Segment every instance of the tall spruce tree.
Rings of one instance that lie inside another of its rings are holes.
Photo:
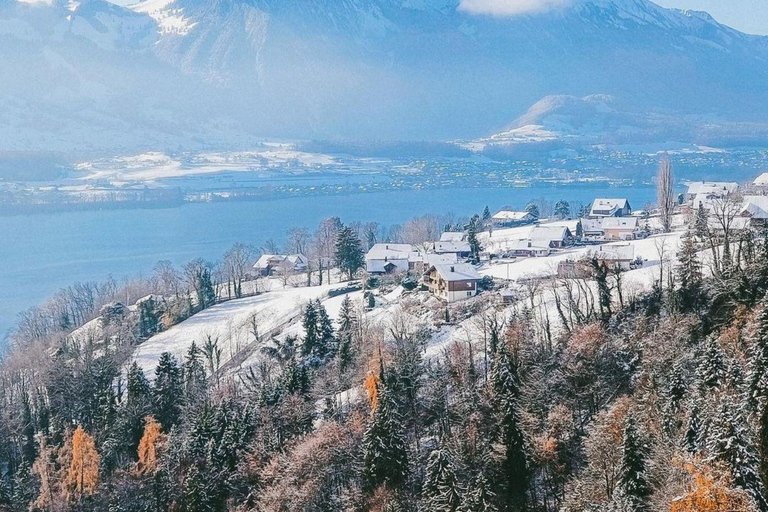
[[[680,284],[677,303],[683,312],[695,311],[700,307],[702,300],[703,280],[703,276],[700,263],[697,254],[699,249],[693,233],[689,227],[682,240],[682,246],[678,254],[679,263],[677,269],[677,279]]]
[[[768,299],[764,299],[757,316],[754,333],[750,340],[746,391],[747,395],[746,399],[747,407],[757,409],[758,445],[758,450],[760,457],[760,475],[764,484],[768,484]]]
[[[314,301],[309,301],[305,307],[302,321],[302,325],[304,329],[304,335],[302,347],[302,355],[305,357],[310,357],[316,353],[319,338],[319,334],[317,331],[318,317]]]
[[[753,448],[750,444],[746,426],[742,417],[736,410],[737,406],[726,396],[712,419],[708,434],[707,448],[708,454],[707,462],[718,462],[724,464],[731,472],[734,484],[748,492],[756,502],[760,511],[765,512],[768,508],[763,492],[763,487],[759,473],[759,462]]]
[[[494,502],[495,496],[486,477],[481,472],[474,480],[464,494],[464,500],[460,508],[460,512],[497,512],[498,509]]]
[[[480,218],[478,215],[474,215],[470,220],[467,226],[467,241],[470,247],[470,258],[474,263],[478,262],[482,251],[482,247],[479,241],[478,236],[482,229],[482,223]]]
[[[342,302],[339,314],[339,326],[337,335],[338,339],[338,347],[339,365],[342,372],[346,371],[353,359],[353,340],[356,320],[351,299],[348,294]]]
[[[643,440],[639,434],[634,420],[630,417],[626,422],[623,437],[621,471],[617,487],[618,494],[617,498],[621,503],[624,512],[644,512],[650,510],[649,498],[651,493],[651,489],[647,475],[647,464],[648,454]]]
[[[364,266],[364,254],[361,241],[353,229],[349,227],[342,227],[338,233],[335,248],[335,257],[340,271],[347,273],[349,280],[353,279],[355,273]]]
[[[337,342],[332,323],[326,309],[317,298],[315,305],[315,309],[317,317],[317,326],[316,330],[317,334],[316,355],[320,360],[325,360],[335,355],[337,351]]]
[[[426,510],[437,512],[455,512],[459,507],[462,500],[452,459],[447,450],[439,447],[430,453],[426,467],[425,480],[422,489],[422,499]]]
[[[401,420],[397,405],[384,383],[384,378],[381,374],[377,384],[377,403],[365,432],[363,440],[363,472],[366,488],[371,491],[383,485],[395,490],[399,489],[405,483],[408,473],[408,458],[404,427]]]
[[[184,389],[181,370],[177,361],[168,351],[161,354],[155,373],[155,379],[153,387],[153,395],[157,420],[159,421],[165,431],[169,431],[179,421],[184,393]]]
[[[207,380],[205,368],[203,360],[203,353],[193,340],[187,352],[182,369],[185,404],[194,404],[205,395],[207,384]]]
[[[498,434],[499,440],[504,447],[504,455],[501,463],[500,474],[505,492],[506,509],[513,511],[525,511],[528,507],[528,493],[530,482],[530,473],[526,442],[522,429],[519,408],[519,384],[517,364],[509,355],[502,345],[494,359],[492,370],[492,381],[496,413],[498,417]]]
[[[686,450],[690,455],[695,455],[699,453],[701,448],[702,426],[700,415],[700,409],[698,405],[694,403],[690,410],[687,425],[684,436],[683,443]]]
[[[706,340],[704,349],[698,369],[698,377],[702,385],[711,388],[721,387],[726,383],[727,375],[727,369],[725,364],[723,351],[715,337],[711,336]]]

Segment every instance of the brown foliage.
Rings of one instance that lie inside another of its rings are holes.
[[[138,447],[138,457],[137,470],[138,474],[154,473],[157,469],[159,448],[165,437],[162,433],[160,424],[151,416],[145,417],[145,425],[144,432]]]
[[[373,372],[369,372],[365,380],[364,387],[366,391],[369,402],[371,406],[371,411],[375,410],[378,404],[379,380],[378,376]]]
[[[82,429],[79,425],[71,439],[71,462],[66,476],[65,483],[68,497],[75,500],[95,492],[99,484],[99,469],[100,457],[96,450],[93,438]]]
[[[333,422],[325,423],[314,433],[306,436],[298,441],[283,453],[276,456],[262,469],[259,480],[263,483],[255,509],[261,512],[280,512],[286,510],[326,510],[329,504],[330,495],[347,496],[359,494],[359,490],[349,488],[356,467],[348,454],[356,452],[363,433],[365,422],[352,419],[343,425]]]
[[[671,501],[669,512],[752,512],[757,510],[749,495],[743,490],[732,486],[731,479],[727,472],[717,467],[712,467],[698,461],[684,463],[684,468],[690,476],[687,494]]]

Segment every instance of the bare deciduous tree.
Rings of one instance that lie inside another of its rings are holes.
[[[663,231],[667,233],[671,231],[671,222],[675,204],[674,195],[674,185],[671,164],[668,156],[664,155],[661,160],[659,171],[657,178],[657,205],[659,212]]]

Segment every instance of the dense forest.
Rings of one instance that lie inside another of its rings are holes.
[[[0,367],[0,510],[145,512],[296,511],[595,511],[768,511],[768,238],[760,233],[745,233],[714,248],[717,258],[707,257],[706,239],[692,227],[685,236],[677,265],[661,275],[649,292],[616,300],[620,278],[596,266],[594,280],[598,301],[589,311],[565,315],[560,329],[543,329],[524,299],[512,307],[485,294],[471,301],[425,313],[423,301],[403,297],[403,313],[374,322],[367,319],[366,306],[346,299],[335,322],[318,301],[304,305],[301,335],[264,339],[259,363],[236,375],[219,371],[216,345],[196,339],[183,358],[164,353],[152,375],[146,375],[130,356],[157,323],[153,306],[131,311],[116,303],[100,309],[103,337],[79,340],[69,335],[76,320],[71,314],[56,328],[25,319]],[[427,358],[432,323],[474,322],[476,336]],[[190,286],[173,284],[188,310],[215,298],[210,272],[200,266],[190,269]],[[357,243],[350,229],[337,239],[336,251]],[[161,267],[156,282],[171,274]],[[116,293],[95,288],[90,295]]]

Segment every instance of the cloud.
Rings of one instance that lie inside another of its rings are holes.
[[[458,9],[469,14],[498,16],[499,17],[507,17],[546,11],[569,4],[574,0],[461,0]]]

